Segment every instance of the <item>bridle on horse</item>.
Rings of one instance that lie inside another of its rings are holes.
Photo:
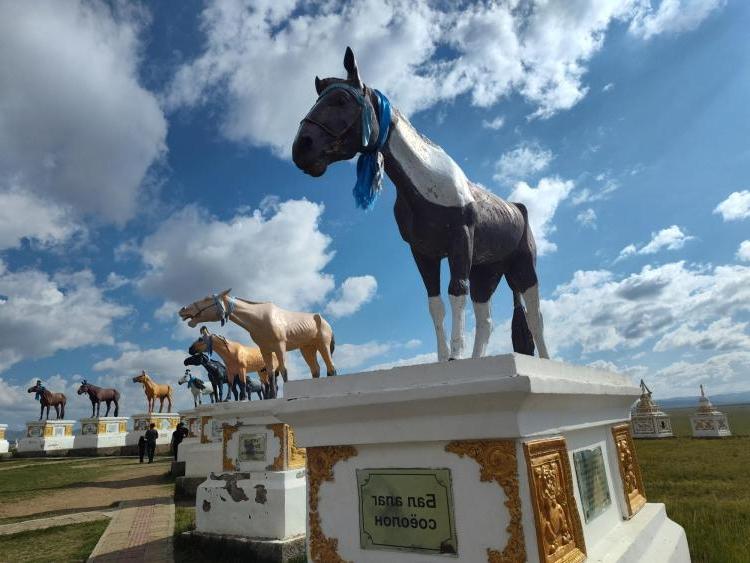
[[[230,296],[227,296],[227,307],[224,306],[223,302],[217,294],[212,294],[213,302],[197,311],[192,317],[198,317],[202,312],[207,310],[212,307],[216,307],[222,327],[228,321],[235,308],[236,304],[234,298]]]
[[[362,125],[361,152],[366,152],[369,148],[371,143],[372,129],[372,120],[374,108],[369,104],[364,95],[359,89],[344,83],[335,83],[324,89],[319,96],[315,104],[308,114],[302,119],[301,123],[308,122],[318,127],[337,141],[346,135],[357,122],[357,117],[344,128],[341,132],[337,133],[324,123],[318,121],[309,116],[322,99],[333,91],[342,90],[352,96],[360,107],[358,118],[361,116]]]

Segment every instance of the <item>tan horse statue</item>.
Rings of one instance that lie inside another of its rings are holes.
[[[160,399],[160,406],[159,413],[162,412],[164,400],[168,401],[168,412],[171,412],[172,406],[172,389],[170,385],[166,384],[158,384],[153,381],[143,369],[141,374],[133,378],[133,382],[142,383],[147,400],[148,406],[148,413],[152,413],[156,399]]]
[[[210,333],[206,327],[201,327],[201,337],[190,346],[189,351],[190,356],[199,353],[204,352],[210,355],[213,350],[221,357],[226,367],[227,381],[229,388],[237,401],[237,390],[235,386],[235,379],[239,378],[240,383],[239,400],[246,400],[247,373],[256,371],[263,385],[264,398],[271,398],[275,396],[275,377],[270,379],[260,348],[247,346],[228,339],[220,335]],[[274,355],[273,362],[274,368],[273,375],[278,376],[278,363]]]
[[[317,354],[320,354],[327,368],[327,376],[336,376],[336,371],[332,359],[335,343],[332,327],[320,314],[287,311],[271,303],[261,303],[230,297],[230,289],[220,294],[209,296],[181,308],[179,314],[183,321],[187,321],[189,326],[194,327],[200,323],[221,321],[222,325],[229,320],[247,330],[251,338],[259,347],[269,374],[273,372],[273,356],[276,355],[283,380],[287,382],[287,371],[285,363],[286,352],[299,349],[310,369],[313,378],[320,376],[320,367],[317,361]]]

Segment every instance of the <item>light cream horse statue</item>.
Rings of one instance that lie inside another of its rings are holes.
[[[320,314],[288,311],[270,303],[260,303],[232,297],[229,290],[209,296],[181,308],[179,314],[183,321],[187,321],[190,327],[194,327],[200,323],[221,321],[222,325],[229,320],[247,330],[251,338],[259,347],[268,373],[274,373],[273,355],[277,358],[280,372],[285,382],[287,381],[287,370],[285,362],[286,352],[299,349],[314,378],[320,377],[320,367],[317,360],[318,352],[327,366],[327,376],[336,376],[336,371],[332,359],[335,346],[335,340],[331,326]]]
[[[237,401],[237,390],[235,386],[235,378],[239,378],[240,382],[239,400],[246,400],[247,374],[256,371],[263,385],[264,398],[272,398],[275,394],[275,378],[269,378],[263,357],[259,348],[247,346],[228,339],[221,335],[210,333],[206,327],[201,327],[201,337],[194,342],[189,349],[189,355],[193,355],[204,352],[210,355],[213,350],[221,357],[226,367],[228,386]],[[278,363],[274,355],[273,361],[274,365],[273,375],[277,374]],[[229,399],[229,391],[226,398]]]
[[[172,389],[170,385],[166,384],[157,384],[150,378],[144,370],[139,375],[134,377],[132,382],[142,383],[147,400],[148,406],[148,414],[152,413],[157,397],[160,401],[160,406],[159,413],[162,412],[164,400],[168,401],[168,412],[171,412],[172,406]]]

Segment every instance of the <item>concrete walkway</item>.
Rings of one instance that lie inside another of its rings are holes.
[[[172,542],[175,514],[173,501],[169,496],[159,498],[128,501],[123,501],[87,561],[93,563],[131,563],[137,561],[147,561],[151,563],[173,563],[173,547]]]
[[[0,536],[35,530],[41,530],[53,527],[89,522],[112,517],[115,511],[89,511],[62,515],[53,517],[28,520],[4,525],[0,525]]]

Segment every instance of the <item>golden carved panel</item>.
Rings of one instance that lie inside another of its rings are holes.
[[[73,426],[71,425],[69,425],[65,427],[65,435],[68,436],[72,436],[73,434]]]
[[[506,528],[509,537],[505,547],[502,552],[487,548],[488,563],[514,563],[526,561],[526,556],[522,520],[522,513],[519,492],[516,447],[515,440],[475,440],[453,441],[445,446],[445,450],[461,457],[467,456],[475,460],[480,465],[480,481],[495,481],[503,490],[506,496],[505,505],[509,511],[510,522]]]
[[[234,434],[238,431],[239,425],[229,425],[225,423],[222,427],[222,466],[224,471],[236,471],[239,469],[235,464],[233,458],[227,455],[228,444]],[[202,418],[208,418],[207,416]]]
[[[351,563],[342,559],[337,552],[338,544],[338,538],[328,538],[323,534],[320,517],[318,513],[319,492],[322,481],[334,481],[333,469],[336,463],[346,460],[357,455],[357,450],[352,446],[321,446],[307,449],[308,503],[308,544],[310,557],[314,563]]]
[[[275,437],[279,440],[280,446],[280,452],[273,462],[267,469],[273,471],[278,471],[292,469],[300,469],[305,467],[306,461],[306,454],[304,448],[298,448],[296,444],[293,429],[286,424],[280,423],[278,424],[268,425],[267,428],[272,431]]]
[[[612,433],[617,453],[618,462],[625,498],[625,502],[628,512],[628,519],[633,516],[647,503],[641,473],[636,454],[633,440],[630,433],[629,425],[625,423],[612,428]]]
[[[0,429],[0,440],[1,440],[5,439],[6,429],[2,428],[4,429]]]
[[[127,431],[127,424],[125,421],[121,421],[120,423],[119,421],[119,432],[122,433],[126,433]]]
[[[524,443],[524,447],[536,527],[540,561],[547,563],[578,563],[586,560],[586,551],[581,522],[573,490],[572,476],[565,438],[552,438],[536,440]]]
[[[98,433],[101,434],[105,434],[107,430],[106,429],[106,423],[102,422],[99,422],[98,425]]]
[[[44,430],[44,436],[47,437],[52,437],[54,434],[54,427],[49,425],[45,425]]]

